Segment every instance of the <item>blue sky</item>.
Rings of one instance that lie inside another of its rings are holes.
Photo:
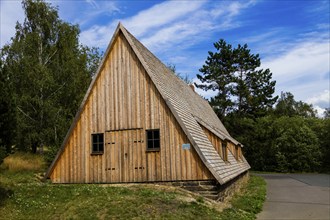
[[[157,56],[166,64],[170,63],[175,65],[178,72],[188,75],[197,82],[196,76],[206,59],[209,50],[214,51],[212,44],[222,38],[234,46],[247,43],[252,53],[261,55],[262,68],[269,68],[273,74],[273,79],[277,81],[275,93],[280,95],[281,91],[294,93],[295,99],[312,104],[322,114],[324,107],[329,107],[330,73],[330,25],[329,0],[315,0],[263,0],[225,1],[221,0],[213,1],[209,0],[173,1],[133,1],[61,0],[49,1],[53,5],[59,7],[60,18],[73,24],[79,24],[81,30],[80,39],[81,43],[90,46],[95,46],[105,50],[119,21]],[[9,42],[14,33],[14,27],[17,20],[22,22],[24,17],[20,1],[10,0],[1,0],[0,7],[1,24],[0,47]],[[215,93],[198,90],[199,93],[205,97],[212,97]]]

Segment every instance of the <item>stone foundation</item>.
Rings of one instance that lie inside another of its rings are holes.
[[[246,184],[249,178],[249,174],[248,171],[246,171],[235,178],[226,183],[222,185],[219,184],[216,180],[198,181],[192,181],[170,182],[164,183],[162,184],[169,185],[170,185],[182,188],[201,195],[201,196],[217,201],[222,202],[233,196],[235,193],[239,191],[244,184]]]

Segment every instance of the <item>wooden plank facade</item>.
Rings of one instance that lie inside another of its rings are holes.
[[[214,172],[201,156],[199,149],[179,123],[173,112],[148,73],[144,64],[128,40],[125,30],[120,23],[115,33],[96,76],[89,89],[63,144],[61,149],[53,162],[46,175],[55,183],[104,183],[137,182],[170,181],[207,180],[215,179]],[[222,140],[206,128],[202,127],[204,132],[218,154],[219,158],[223,155],[221,146]],[[159,149],[151,150],[147,148],[148,140],[147,131],[159,130]],[[229,141],[227,153],[246,164],[241,152],[240,146]],[[93,151],[94,147],[100,147],[101,151],[96,153]]]

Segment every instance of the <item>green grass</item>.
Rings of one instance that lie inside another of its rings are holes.
[[[248,220],[252,219],[256,219],[256,214],[262,211],[262,207],[266,197],[266,182],[262,177],[251,175],[248,183],[242,190],[242,194],[236,194],[231,201],[232,207],[224,210],[221,214],[221,219],[227,220],[237,219]]]
[[[225,210],[221,213],[218,207],[199,196],[188,195],[184,192],[171,187],[148,185],[147,184],[141,185],[136,184],[122,185],[80,184],[54,184],[41,182],[36,173],[41,171],[37,168],[36,170],[11,170],[2,166],[0,170],[0,219],[253,219],[254,214],[261,210],[264,194],[260,194],[260,190],[264,188],[264,182],[258,177],[252,176],[247,187],[245,187],[241,196],[235,196],[232,201],[233,207]]]
[[[0,181],[2,185],[0,189],[2,201],[0,204],[0,218],[11,219],[113,219],[150,219],[154,218],[173,219],[203,219],[205,215],[210,219],[219,219],[219,212],[194,199],[191,201],[185,201],[181,199],[183,193],[168,190],[163,187],[156,189],[155,187],[142,185],[116,186],[106,186],[95,184],[82,184],[58,185],[46,183],[42,183],[33,177],[33,173],[15,173],[8,171],[2,171],[0,175]]]

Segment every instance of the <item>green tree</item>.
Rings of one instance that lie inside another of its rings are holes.
[[[330,118],[330,108],[326,108],[324,112],[323,113],[324,117],[326,118]]]
[[[223,119],[225,115],[232,112],[241,117],[263,117],[276,101],[278,97],[277,96],[273,97],[276,82],[271,80],[272,78],[272,74],[269,69],[264,70],[260,68],[261,62],[258,54],[251,54],[251,52],[246,44],[242,46],[239,44],[236,49],[222,39],[220,41],[215,43],[214,46],[218,52],[214,53],[210,51],[205,64],[200,70],[203,75],[197,75],[197,77],[203,84],[196,84],[196,86],[205,90],[219,91],[216,96],[211,98],[210,103],[213,107],[220,118]]]
[[[295,100],[293,95],[289,92],[283,93],[282,91],[281,96],[276,105],[274,111],[275,115],[282,116],[287,116],[291,117],[293,116],[312,117],[316,117],[316,110],[313,109],[313,106],[308,104],[301,101],[297,101]]]
[[[318,138],[319,144],[320,142],[321,164],[320,171],[329,173],[330,171],[330,159],[329,161],[330,155],[330,118],[316,118],[311,117],[303,119],[307,122],[309,127],[311,128]]]
[[[295,116],[291,117],[285,116],[278,117],[273,115],[253,119],[247,118],[232,118],[233,123],[237,125],[236,130],[241,130],[233,135],[244,145],[243,149],[247,159],[254,170],[284,172],[313,172],[322,169],[324,170],[329,164],[325,158],[329,153],[328,147],[322,147],[322,145],[329,146],[329,141],[325,136],[329,134],[329,128],[325,129],[326,125],[318,121],[322,119],[311,118],[310,121],[303,117],[299,116]],[[317,136],[316,130],[319,131]]]
[[[208,52],[208,56],[203,67],[199,70],[203,75],[197,74],[197,78],[203,83],[201,84],[195,84],[195,86],[202,89],[206,91],[210,90],[217,91],[216,95],[210,99],[210,103],[216,113],[220,119],[223,119],[226,114],[232,110],[234,104],[231,98],[232,94],[232,83],[234,82],[234,78],[233,74],[235,71],[233,50],[231,45],[226,43],[222,38],[219,42],[214,43],[214,47],[216,48],[217,52],[214,53],[210,51]]]
[[[8,71],[3,67],[3,63],[1,59],[0,60],[0,116],[0,164],[6,155],[7,156],[10,152],[11,153],[12,146],[14,145],[15,136],[16,118],[15,109],[12,90],[12,86],[10,82],[9,83]]]
[[[5,45],[2,51],[3,68],[8,72],[9,81],[13,86],[13,95],[17,112],[17,145],[20,149],[36,151],[38,147],[59,145],[62,140],[79,105],[93,74],[91,71],[95,71],[98,60],[98,51],[79,45],[79,27],[60,20],[57,9],[44,1],[38,0],[24,0],[22,4],[26,17],[23,24],[16,23],[16,33],[9,45]]]
[[[274,124],[274,129],[276,132],[275,136],[273,137],[275,141],[277,150],[275,155],[277,163],[277,171],[286,172],[293,172],[302,171],[309,172],[318,170],[321,164],[321,155],[319,141],[316,135],[303,117],[288,117],[284,116],[277,119]]]

